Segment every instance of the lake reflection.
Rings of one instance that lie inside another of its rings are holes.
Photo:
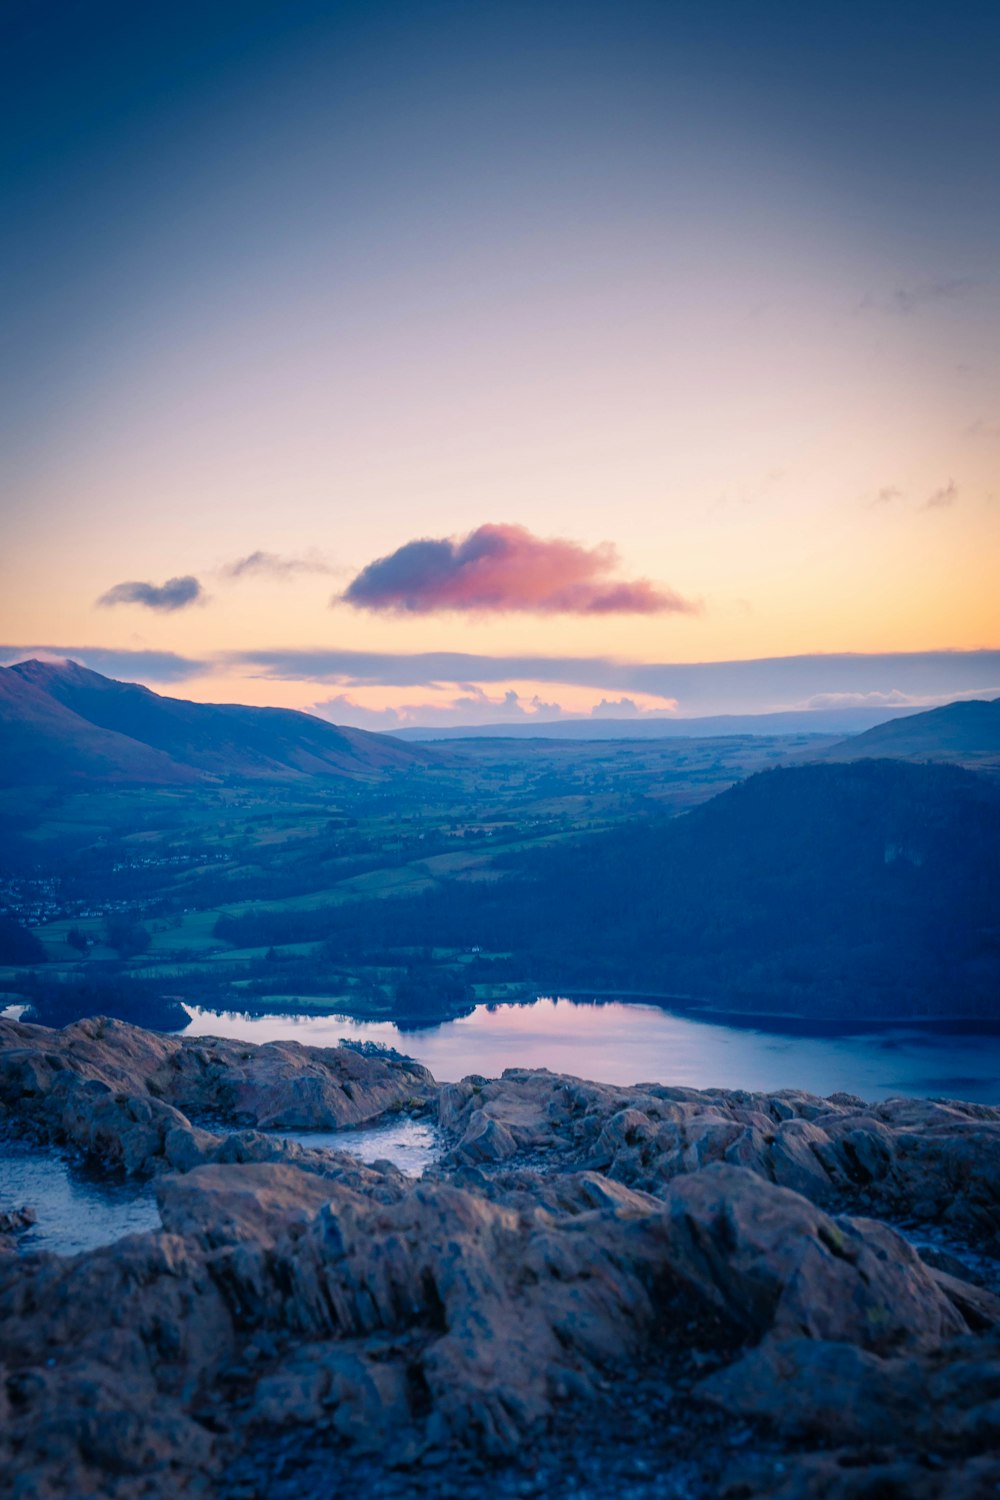
[[[309,1045],[332,1046],[341,1038],[381,1042],[417,1058],[441,1081],[454,1081],[472,1072],[495,1077],[508,1067],[536,1067],[617,1084],[657,1082],[701,1088],[719,1087],[769,1091],[794,1087],[822,1095],[844,1090],[874,1101],[894,1095],[947,1096],[985,1103],[1000,1103],[1000,1037],[993,1035],[950,1035],[909,1025],[852,1036],[794,1035],[692,1019],[650,1005],[541,999],[529,1005],[480,1006],[467,1017],[418,1031],[401,1031],[390,1022],[363,1022],[340,1016],[318,1015],[252,1017],[194,1009],[185,1036],[213,1035],[259,1042],[289,1038]]]

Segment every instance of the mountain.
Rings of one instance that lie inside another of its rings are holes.
[[[194,782],[198,775],[156,749],[92,724],[51,697],[44,688],[19,676],[15,669],[0,668],[0,786],[55,785],[76,781],[175,785]]]
[[[828,747],[816,758],[831,761],[853,761],[869,758],[886,758],[960,763],[973,769],[1000,768],[1000,702],[1000,698],[991,700],[970,700],[956,702],[908,717],[883,723],[842,743]]]
[[[638,821],[570,843],[507,857],[507,878],[493,882],[461,882],[417,896],[305,913],[255,912],[229,920],[224,936],[239,946],[321,939],[339,956],[377,951],[389,963],[393,951],[472,949],[490,957],[479,982],[516,982],[533,994],[661,995],[723,1010],[856,1022],[923,1016],[1000,1018],[1000,790],[993,781],[957,767],[868,760],[848,765],[804,765],[760,772],[681,817]]]
[[[470,738],[503,738],[588,739],[707,738],[740,735],[780,735],[805,733],[847,735],[867,729],[886,720],[886,709],[841,708],[837,709],[791,710],[754,714],[731,714],[685,718],[599,717],[545,721],[534,720],[446,727],[412,727],[391,731],[392,737],[412,741],[431,741]],[[903,707],[896,712],[902,717],[919,711]]]
[[[7,785],[106,780],[113,783],[188,784],[209,778],[279,779],[334,776],[368,780],[428,763],[434,752],[399,744],[378,734],[340,727],[295,710],[197,703],[159,695],[140,685],[115,681],[72,662],[56,663],[29,660],[0,670],[0,723],[3,727],[0,774]]]

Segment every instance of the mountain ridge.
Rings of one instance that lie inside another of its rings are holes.
[[[416,726],[377,732],[409,742],[428,742],[468,738],[611,739],[707,738],[737,735],[774,735],[801,733],[848,735],[861,732],[890,719],[920,713],[919,709],[904,707],[896,709],[878,708],[795,709],[760,713],[707,715],[688,718],[654,717],[588,717],[536,722],[532,720],[460,726]]]
[[[394,743],[367,731],[339,727],[299,710],[199,703],[158,694],[143,686],[105,677],[74,662],[54,663],[32,659],[0,669],[0,722],[4,729],[0,776],[10,784],[37,784],[57,780],[173,785],[223,778],[283,780],[333,776],[366,780],[431,762],[435,752]]]

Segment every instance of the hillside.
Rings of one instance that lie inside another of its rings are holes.
[[[198,773],[174,761],[163,752],[87,721],[44,691],[44,687],[20,676],[15,669],[0,668],[0,786],[13,787],[78,783],[138,783],[168,786],[196,782]]]
[[[295,914],[257,912],[219,924],[226,939],[245,945],[325,938],[337,961],[367,950],[386,962],[393,949],[460,946],[502,956],[491,972],[496,981],[520,981],[536,993],[647,993],[676,997],[729,1010],[863,1021],[898,1016],[1000,1016],[1000,794],[991,782],[955,767],[865,761],[854,765],[809,765],[761,772],[675,820],[645,819],[587,839],[508,860],[509,878],[491,885],[460,883],[410,899]],[[433,1007],[436,977],[430,968],[415,976]]]
[[[872,758],[884,758],[956,762],[975,769],[1000,768],[1000,698],[992,700],[973,700],[956,702],[921,713],[883,723],[819,753],[815,758],[841,762]]]
[[[3,780],[9,785],[102,780],[154,784],[189,783],[216,776],[231,779],[280,779],[334,776],[369,780],[429,762],[433,752],[403,745],[365,731],[340,728],[305,713],[283,709],[203,704],[162,696],[138,684],[117,682],[71,662],[53,663],[31,660],[0,670],[0,711],[4,725]]]

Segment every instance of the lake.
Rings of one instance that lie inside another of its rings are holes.
[[[259,1042],[289,1038],[309,1045],[332,1046],[342,1038],[379,1042],[408,1054],[427,1066],[439,1081],[453,1081],[472,1073],[495,1077],[508,1067],[537,1067],[616,1084],[655,1082],[703,1088],[723,1087],[767,1091],[795,1087],[824,1096],[842,1090],[873,1101],[897,1095],[944,1096],[1000,1105],[1000,1035],[950,1031],[930,1026],[900,1025],[848,1035],[824,1035],[697,1019],[647,1004],[613,1002],[591,1003],[545,998],[529,1004],[480,1005],[471,1015],[421,1030],[401,1030],[389,1022],[360,1021],[337,1015],[250,1016],[193,1009],[184,1036],[213,1035]]]

